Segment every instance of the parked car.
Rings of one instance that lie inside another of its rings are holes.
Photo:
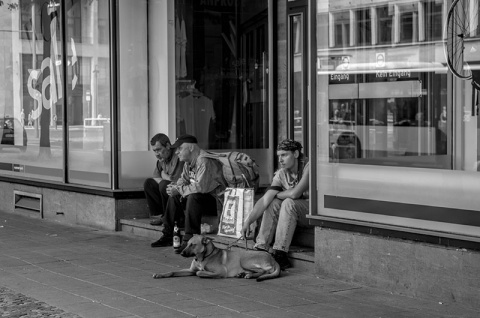
[[[23,126],[18,119],[8,116],[6,116],[0,119],[1,139],[0,148],[17,148],[21,151],[25,153],[27,145],[27,134]]]

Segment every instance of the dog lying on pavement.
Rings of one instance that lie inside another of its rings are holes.
[[[172,277],[197,276],[205,278],[229,278],[233,277],[250,279],[254,277],[258,281],[275,278],[280,275],[280,266],[269,253],[260,251],[242,250],[225,250],[215,247],[211,239],[202,235],[194,235],[188,242],[186,247],[180,254],[185,257],[195,257],[191,264],[190,268],[161,274],[154,274],[152,278],[165,278]]]

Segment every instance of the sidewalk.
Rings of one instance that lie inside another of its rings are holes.
[[[152,274],[188,267],[191,261],[175,254],[171,248],[151,248],[149,240],[117,233],[103,231],[79,226],[71,227],[44,220],[36,219],[0,212],[0,317],[46,317],[79,317],[92,318],[115,317],[339,317],[420,317],[424,318],[445,317],[480,317],[480,313],[468,310],[455,303],[430,302],[391,294],[357,285],[320,277],[294,268],[284,272],[280,278],[258,283],[254,280],[238,279],[203,279],[196,277],[175,278],[158,280],[152,279]]]

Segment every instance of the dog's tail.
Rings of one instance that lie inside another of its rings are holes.
[[[273,261],[273,271],[269,271],[271,272],[260,276],[255,280],[258,282],[260,282],[268,279],[272,279],[277,277],[280,275],[281,269],[279,264],[275,261]]]

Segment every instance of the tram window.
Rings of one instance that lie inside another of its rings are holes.
[[[407,88],[412,86],[416,81],[395,81],[390,86],[389,82],[363,83],[369,98],[343,99],[330,99],[329,104],[329,128],[330,162],[365,164],[445,168],[449,167],[447,152],[447,109],[444,103],[446,91],[446,75],[434,75],[430,73],[417,75],[426,83],[430,82],[429,90],[423,90],[423,95],[414,97],[410,96],[394,97],[403,87]]]

